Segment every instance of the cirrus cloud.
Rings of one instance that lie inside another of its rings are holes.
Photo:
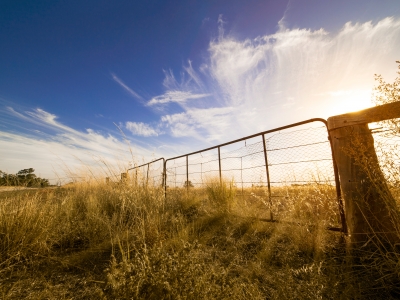
[[[282,21],[276,33],[255,38],[240,40],[232,36],[223,36],[223,29],[218,38],[210,42],[207,59],[203,61],[198,69],[193,68],[191,60],[181,70],[181,78],[177,79],[171,71],[165,73],[164,86],[166,90],[164,94],[149,100],[148,105],[167,105],[173,102],[180,104],[181,111],[174,114],[170,113],[161,117],[160,126],[167,128],[173,137],[191,136],[203,140],[221,141],[280,126],[310,118],[319,117],[326,118],[330,116],[364,108],[371,106],[371,95],[374,84],[374,74],[378,73],[389,79],[395,69],[395,61],[399,59],[400,39],[400,18],[389,17],[376,22],[354,23],[348,22],[336,33],[329,32],[324,29],[313,30],[305,28],[287,28]],[[191,99],[198,99],[202,101],[187,101]]]
[[[150,106],[161,104],[165,104],[171,102],[180,103],[184,103],[188,101],[188,100],[199,99],[204,98],[210,96],[210,94],[196,94],[189,91],[190,92],[186,91],[173,90],[169,91],[168,91],[162,95],[153,98],[146,104]]]
[[[158,134],[156,130],[154,129],[149,125],[142,122],[131,122],[127,121],[125,125],[126,129],[128,129],[131,133],[135,135],[147,137],[152,136],[158,136]]]

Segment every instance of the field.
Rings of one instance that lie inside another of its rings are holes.
[[[275,199],[271,208],[263,188],[249,188],[239,192],[230,182],[209,181],[205,188],[171,189],[166,200],[162,188],[137,186],[130,183],[104,183],[92,182],[70,185],[66,188],[4,191],[0,193],[0,299],[388,299],[400,297],[400,277],[399,254],[395,249],[375,250],[365,247],[357,253],[346,248],[346,237],[339,232],[330,231],[325,228],[340,226],[334,187],[327,185],[290,186],[281,188],[282,197]],[[275,222],[269,221],[272,211]]]

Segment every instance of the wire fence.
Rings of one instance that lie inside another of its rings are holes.
[[[298,125],[295,131],[292,127],[258,134],[258,135],[221,145],[194,153],[166,160],[166,182],[167,188],[174,188],[191,186],[200,187],[216,177],[233,182],[236,187],[243,189],[251,187],[271,187],[269,188],[291,185],[301,185],[313,183],[321,183],[335,185],[335,177],[333,167],[331,150],[326,126],[318,121]]]
[[[207,188],[217,182],[220,186],[228,183],[237,196],[245,202],[254,200],[271,220],[287,209],[288,203],[297,198],[295,194],[304,189],[304,194],[310,193],[310,187],[316,186],[324,188],[324,205],[335,205],[335,212],[331,223],[337,226],[344,225],[344,216],[340,194],[339,180],[333,160],[331,144],[329,138],[326,120],[317,118],[297,123],[262,132],[236,140],[198,151],[167,159],[162,158],[128,169],[126,173],[121,174],[121,180],[126,180],[131,184],[164,188],[166,200],[176,193],[180,194],[184,191],[204,195]],[[315,204],[311,200],[308,210],[312,213],[316,211]]]
[[[245,198],[258,198],[270,212],[270,216],[278,214],[284,207],[285,199],[288,199],[289,188],[309,187],[313,185],[323,185],[331,190],[331,198],[325,201],[336,203],[340,195],[340,188],[336,188],[338,177],[335,171],[332,156],[332,151],[325,120],[321,119],[312,119],[306,121],[274,129],[202,150],[173,158],[167,159],[165,163],[165,190],[167,195],[173,190],[182,188],[191,189],[202,189],[216,181],[229,182],[236,190],[236,195]]]
[[[146,186],[150,185],[151,186],[164,186],[165,170],[164,172],[165,161],[164,157],[159,159],[128,169],[126,174],[126,178],[138,185],[141,184]]]
[[[392,195],[397,199],[395,200],[400,201],[400,135],[399,130],[382,127],[381,124],[373,123],[371,131],[374,139],[374,145],[380,167],[383,174],[385,178]]]

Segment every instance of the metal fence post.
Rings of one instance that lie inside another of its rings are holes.
[[[241,161],[241,165],[240,167],[241,171],[240,169],[241,174],[241,178],[242,194],[242,198],[244,198],[244,194],[243,183],[243,176],[242,172],[243,174],[243,170],[242,161],[243,157],[240,157]]]
[[[222,186],[222,178],[221,163],[220,148],[220,146],[218,146],[218,155],[219,169],[219,173],[220,183]]]
[[[186,182],[187,192],[189,189],[189,177],[188,162],[188,155],[186,155]]]
[[[163,177],[164,191],[164,195],[166,201],[167,193],[167,178],[166,165],[167,161],[165,160],[164,159],[163,166]]]
[[[147,165],[148,166],[147,171],[146,186],[147,187],[148,186],[149,172],[149,164],[150,166],[149,162]]]
[[[273,220],[272,205],[271,192],[270,179],[269,174],[269,170],[267,154],[266,143],[265,138],[265,134],[262,134],[263,148],[265,163],[266,168],[266,172],[268,188],[268,195],[270,207],[270,216],[271,220]]]
[[[348,232],[346,219],[344,209],[343,200],[341,192],[341,187],[340,183],[338,167],[336,161],[333,150],[333,145],[331,137],[329,131],[328,132],[328,138],[331,151],[333,166],[335,182],[336,190],[336,195],[338,202],[338,206],[339,212],[342,228],[342,232],[346,235],[348,235]]]
[[[202,162],[201,164],[201,173],[200,171],[201,178],[201,182],[203,186],[203,180],[202,173],[203,175],[202,166]]]

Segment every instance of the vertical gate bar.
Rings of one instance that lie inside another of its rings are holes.
[[[164,195],[163,210],[164,212],[165,206],[165,202],[167,199],[167,179],[166,164],[167,162],[164,158],[163,161],[163,175],[164,191]]]
[[[334,154],[333,146],[330,133],[328,130],[328,137],[329,143],[331,150],[332,159],[334,172],[336,190],[337,202],[338,200],[339,213],[341,221],[342,226],[342,230],[345,235],[348,235],[348,231],[347,226],[344,210],[343,200],[342,199],[340,182],[339,177],[338,169],[336,161]]]
[[[201,177],[201,181],[203,187],[203,183],[202,170],[202,162],[201,164],[201,173],[200,171]]]
[[[188,160],[188,155],[186,155],[186,182],[187,192],[189,189],[189,175]]]
[[[241,161],[241,179],[242,193],[242,200],[244,197],[243,182],[243,178],[242,174],[243,170],[242,165],[242,158],[244,157],[240,157]]]
[[[162,185],[164,189],[165,193],[165,198],[166,196],[166,162],[164,158],[163,161],[163,177],[162,181],[163,179]]]
[[[270,182],[269,171],[268,162],[266,145],[265,138],[265,134],[262,134],[263,147],[265,163],[266,168],[266,172],[268,188],[268,193],[270,208],[270,214],[271,220],[273,220],[272,207],[271,190]]]
[[[149,172],[149,163],[146,165],[148,166],[147,171],[146,185],[146,188],[148,186]]]
[[[220,146],[218,146],[218,155],[219,169],[219,173],[220,183],[222,186],[222,178],[221,163],[220,148]]]

